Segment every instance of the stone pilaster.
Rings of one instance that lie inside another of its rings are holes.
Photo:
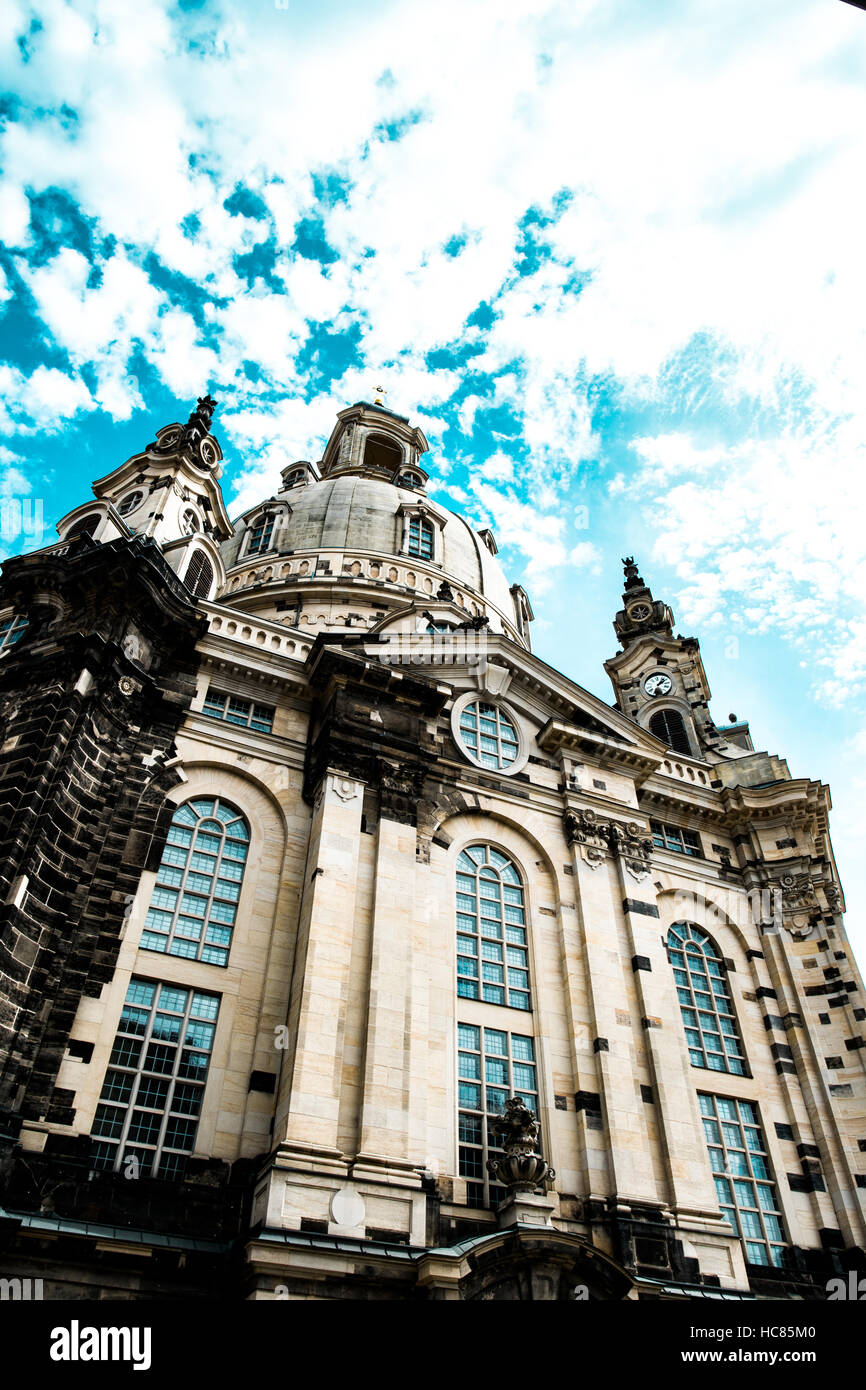
[[[330,772],[323,778],[314,805],[300,914],[299,932],[288,1029],[288,1046],[281,1081],[274,1135],[277,1142],[295,1151],[340,1158],[343,1152],[338,1141],[341,1097],[345,1083],[346,1025],[352,981],[351,971],[356,918],[357,878],[363,802],[363,783]]]
[[[581,1086],[577,1099],[584,1126],[593,1114],[601,1114],[607,1138],[608,1190],[587,1195],[652,1202],[657,1198],[651,1167],[646,1162],[638,1121],[634,1079],[628,1048],[618,1045],[616,1012],[626,1001],[625,971],[629,968],[618,948],[619,931],[616,913],[616,870],[609,858],[603,838],[597,832],[594,813],[583,813],[579,828],[572,813],[566,814],[566,837],[570,841],[576,886],[580,940],[587,977],[587,1020],[591,1036],[588,1040],[594,1057],[593,1086],[584,1086],[588,1058],[578,1048],[577,1065]],[[592,1110],[586,1098],[595,1092],[597,1098]],[[583,1135],[585,1152],[590,1148],[587,1134]]]

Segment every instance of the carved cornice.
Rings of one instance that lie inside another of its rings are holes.
[[[627,742],[617,733],[600,727],[598,731],[550,718],[537,737],[538,746],[545,753],[565,752],[579,755],[581,759],[588,756],[597,760],[627,770],[639,787],[652,774],[657,772],[663,761],[663,754],[652,750],[653,743],[662,749],[661,743],[648,734],[645,743]]]

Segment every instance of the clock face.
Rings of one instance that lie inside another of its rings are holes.
[[[648,618],[652,611],[650,605],[643,603],[637,603],[628,610],[629,617],[634,621],[642,621]]]
[[[668,694],[672,688],[672,683],[671,679],[667,674],[661,673],[657,673],[648,677],[644,683],[644,690],[650,697],[655,696]]]

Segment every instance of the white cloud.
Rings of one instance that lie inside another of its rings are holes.
[[[30,218],[30,207],[29,202],[21,187],[11,182],[1,182],[0,187],[0,239],[7,248],[21,247],[27,241]]]
[[[93,410],[96,404],[83,381],[66,375],[58,370],[40,366],[28,377],[16,369],[0,363],[0,428],[23,434],[38,432],[54,433],[63,427],[65,421],[82,411]]]
[[[598,547],[593,542],[579,542],[569,553],[569,562],[578,569],[588,569],[593,573],[600,573],[602,566],[602,556]]]
[[[505,482],[512,481],[514,477],[514,461],[512,457],[499,451],[481,463],[477,470],[480,476],[492,482]]]
[[[642,465],[621,487],[645,509],[655,536],[654,553],[659,562],[672,564],[682,581],[679,599],[682,620],[699,630],[726,624],[783,636],[793,647],[808,651],[817,698],[834,706],[866,692],[866,624],[862,604],[866,575],[862,538],[866,528],[866,490],[859,481],[866,463],[866,446],[846,420],[830,431],[823,425],[724,447],[700,448],[684,434],[640,438],[634,445]]]

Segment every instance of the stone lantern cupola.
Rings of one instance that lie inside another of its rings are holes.
[[[424,489],[429,476],[418,462],[429,446],[422,431],[409,423],[408,419],[389,410],[380,403],[359,402],[340,412],[324,453],[320,467],[322,477],[352,474],[390,482],[405,488]]]
[[[624,567],[625,581],[623,596],[623,610],[617,613],[613,624],[621,646],[626,649],[634,640],[649,634],[656,635],[670,639],[673,634],[673,613],[668,605],[653,598],[651,591],[639,574],[637,565],[632,557],[625,557],[622,562]]]

